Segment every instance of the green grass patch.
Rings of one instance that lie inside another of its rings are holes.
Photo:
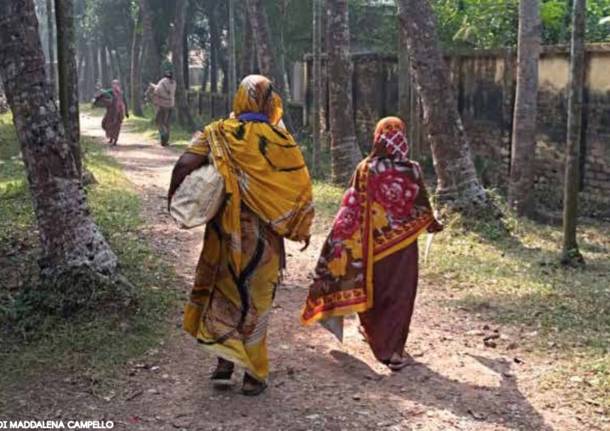
[[[0,412],[11,393],[17,393],[21,384],[43,373],[55,376],[64,373],[97,380],[111,375],[117,366],[157,345],[168,329],[167,316],[177,298],[175,291],[169,288],[176,279],[172,269],[152,253],[141,233],[140,202],[131,184],[122,173],[118,164],[89,139],[83,139],[83,146],[86,151],[86,165],[99,182],[87,190],[88,201],[96,221],[120,259],[122,273],[136,286],[135,307],[124,313],[98,309],[66,322],[54,316],[44,319],[34,329],[12,324],[11,329],[23,328],[8,335],[4,330],[0,342],[0,385],[3,389],[0,399]],[[38,241],[28,188],[11,119],[7,114],[0,117],[0,202],[0,326],[4,328],[16,305],[14,299],[20,290],[30,287],[36,282],[38,248]]]

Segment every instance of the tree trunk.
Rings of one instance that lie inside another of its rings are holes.
[[[49,69],[48,67],[49,75],[49,80],[52,84],[51,88],[52,90],[52,94],[55,96],[57,87],[55,64],[55,49],[54,26],[55,28],[53,13],[53,0],[46,0],[46,4],[48,35],[48,51]]]
[[[350,179],[355,168],[362,157],[357,145],[354,120],[352,93],[352,79],[353,67],[350,56],[350,38],[348,8],[347,0],[327,0],[327,22],[328,54],[330,128],[331,136],[331,179],[333,183],[340,185],[346,185]]]
[[[276,60],[272,49],[271,36],[268,20],[264,5],[262,0],[246,0],[248,15],[252,29],[254,42],[257,50],[258,64],[261,73],[271,79],[274,85],[274,89],[283,96],[288,96],[285,93],[285,85],[284,76],[279,64]]]
[[[566,153],[564,185],[563,232],[562,263],[567,264],[583,263],[584,260],[579,250],[576,235],[578,211],[578,196],[580,181],[580,151],[582,135],[582,116],[583,94],[585,67],[585,49],[584,40],[586,20],[586,0],[574,0],[573,5],[572,23],[570,76],[568,110],[568,119]]]
[[[78,68],[77,70],[78,82],[79,102],[85,102],[88,100],[85,96],[85,92],[84,90],[85,86],[84,82],[85,82],[86,71],[85,64],[85,56],[81,48],[78,58]]]
[[[40,263],[43,279],[55,286],[76,289],[89,288],[88,281],[115,275],[117,271],[117,259],[90,216],[78,168],[78,157],[64,136],[56,106],[53,100],[45,71],[45,61],[38,32],[38,27],[33,0],[0,2],[0,67],[0,74],[4,81],[6,93],[13,113],[14,123],[21,146],[37,220],[42,252]]]
[[[78,82],[76,55],[76,42],[74,16],[74,6],[72,0],[55,0],[55,5],[57,36],[58,67],[59,85],[59,96],[60,110],[67,143],[71,146],[78,172],[82,174],[80,139],[80,128]]]
[[[93,77],[94,85],[96,86],[101,83],[100,75],[99,70],[100,70],[99,65],[99,51],[98,46],[94,41],[91,46],[92,65],[93,71]]]
[[[417,161],[421,156],[419,143],[415,139],[415,132],[417,127],[416,120],[417,122],[416,111],[414,101],[416,97],[412,84],[412,78],[410,68],[406,35],[403,28],[399,28],[398,55],[398,86],[399,92],[398,101],[400,118],[406,123],[408,139],[410,146],[410,157]]]
[[[186,12],[188,0],[176,0],[176,10],[174,22],[174,27],[171,36],[171,41],[172,59],[174,66],[174,76],[176,83],[176,93],[175,93],[177,117],[179,124],[189,129],[194,130],[196,126],[191,114],[188,104],[187,94],[183,72],[182,64],[183,60],[183,37],[185,29]]]
[[[280,9],[279,38],[279,63],[280,71],[282,74],[284,86],[281,90],[289,102],[292,98],[286,60],[285,24],[289,18],[287,17],[288,11],[288,0],[281,0],[279,5]]]
[[[233,94],[237,88],[236,55],[236,43],[235,36],[236,38],[235,23],[235,0],[229,0],[229,18],[228,25],[229,29],[228,36],[228,56],[229,62],[228,69],[228,91],[229,95]]]
[[[150,82],[155,83],[161,78],[161,58],[155,42],[153,24],[153,11],[150,4],[150,0],[140,0],[139,3],[142,14],[142,80],[147,87]]]
[[[511,164],[509,188],[509,203],[516,211],[519,216],[532,215],[535,209],[532,190],[534,185],[534,167],[536,144],[536,126],[538,83],[538,64],[540,49],[540,26],[538,4],[538,0],[521,0],[519,6],[519,23],[517,73],[517,84],[513,123],[511,154]]]
[[[99,55],[100,60],[101,82],[103,88],[110,88],[110,76],[108,64],[108,60],[107,51],[105,43],[101,40],[99,47],[100,57]]]
[[[210,72],[210,62],[209,58],[205,58],[203,62],[203,70],[201,84],[201,91],[206,92],[208,84]]]
[[[489,204],[485,191],[479,183],[470,151],[469,142],[464,130],[458,111],[455,95],[438,43],[435,18],[428,0],[397,0],[400,21],[406,36],[410,62],[415,84],[423,106],[424,123],[431,146],[437,178],[437,193],[439,202],[456,211],[464,211],[473,210],[482,205],[488,208]]]
[[[321,111],[322,89],[321,47],[322,43],[322,0],[313,0],[313,29],[312,34],[313,38],[312,42],[313,46],[313,71],[312,75],[313,97],[313,104],[311,124],[312,124],[312,157],[311,164],[313,175],[316,175],[319,167],[319,156],[321,149]]]
[[[252,43],[253,37],[252,29],[246,8],[244,11],[245,18],[243,39],[242,64],[241,68],[242,78],[250,74],[254,74],[259,73],[257,58],[256,47],[254,43]]]
[[[220,32],[215,12],[216,3],[209,3],[208,13],[208,17],[210,32],[210,93],[218,93],[218,76],[219,64],[218,57],[220,46]]]
[[[83,94],[86,102],[90,102],[92,98],[93,94],[93,90],[95,86],[95,82],[93,78],[93,71],[91,49],[89,43],[84,42],[83,55],[85,59],[84,69],[83,86],[84,91]]]
[[[187,29],[183,32],[182,41],[182,62],[181,66],[183,70],[184,84],[185,87],[188,91],[190,88],[189,63],[189,53],[187,33]]]
[[[133,32],[133,36],[131,50],[131,65],[130,69],[131,81],[131,92],[130,96],[131,102],[131,107],[134,115],[139,116],[143,116],[142,101],[142,75],[141,66],[142,30],[142,11],[140,7],[138,13]]]

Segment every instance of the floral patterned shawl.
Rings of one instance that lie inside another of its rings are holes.
[[[373,279],[374,263],[410,245],[434,220],[433,214],[422,178],[421,169],[417,163],[408,159],[408,146],[405,136],[405,124],[397,117],[388,117],[379,122],[375,131],[374,146],[370,155],[360,163],[344,196],[330,233],[323,247],[315,272],[315,276],[301,318],[303,323],[308,324],[333,317],[338,317],[357,312],[364,312],[373,306]]]

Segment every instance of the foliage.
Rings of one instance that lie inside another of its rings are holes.
[[[3,370],[0,381],[2,388],[23,383],[24,379],[42,372],[51,373],[73,372],[79,370],[94,381],[100,375],[109,373],[118,365],[156,345],[167,327],[166,322],[167,310],[171,308],[176,295],[162,288],[176,280],[172,270],[153,254],[141,237],[141,220],[139,214],[139,200],[131,185],[121,172],[116,162],[103,154],[100,148],[88,140],[84,140],[87,157],[85,165],[96,177],[98,184],[88,189],[88,200],[96,221],[120,258],[123,273],[135,286],[135,307],[129,307],[128,311],[115,308],[98,308],[81,313],[66,322],[61,317],[43,316],[39,311],[33,312],[28,305],[16,300],[21,289],[36,283],[38,242],[30,196],[10,115],[0,115],[0,181],[0,334],[0,366]],[[0,395],[0,411],[3,402]]]
[[[516,45],[518,26],[518,0],[434,0],[433,4],[437,15],[440,39],[442,44],[447,48],[491,48]],[[542,0],[540,7],[540,14],[542,25],[542,39],[544,44],[568,43],[569,39],[570,12],[567,0]],[[604,17],[610,15],[610,0],[588,0],[587,5],[587,42],[601,42],[610,40],[610,27],[599,21]]]

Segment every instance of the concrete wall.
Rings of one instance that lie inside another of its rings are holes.
[[[515,84],[516,52],[508,50],[484,51],[446,57],[463,121],[471,142],[475,162],[485,185],[505,190],[510,166],[510,153]],[[586,208],[596,208],[607,214],[610,210],[610,44],[595,44],[587,47],[585,101],[583,115],[583,132],[581,194]],[[536,153],[536,189],[548,205],[559,207],[564,165],[564,152],[567,122],[567,95],[569,60],[568,47],[544,47],[539,63],[540,83],[538,98],[538,143]],[[354,87],[355,119],[361,147],[366,148],[370,143],[373,128],[377,120],[384,116],[398,113],[397,58],[392,56],[373,54],[354,55]],[[311,97],[306,97],[305,118],[309,118]],[[311,76],[307,71],[311,66],[311,59],[306,57],[305,77]],[[429,154],[429,145],[421,145],[423,157]],[[311,82],[307,82],[306,94],[310,93]]]

